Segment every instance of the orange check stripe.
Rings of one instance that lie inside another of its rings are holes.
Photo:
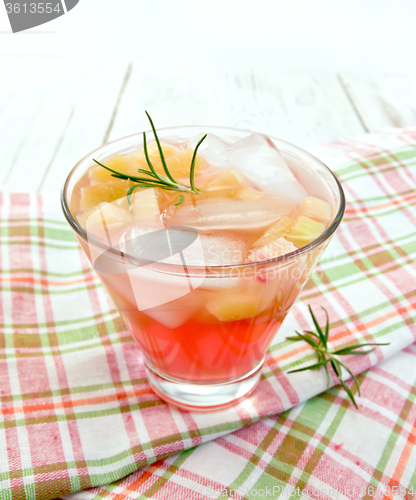
[[[113,497],[113,500],[123,500],[126,498],[130,498],[130,493],[136,493],[139,487],[152,477],[154,475],[150,471],[151,467],[149,467],[148,471],[143,471],[139,478],[131,483],[129,483],[127,487],[121,492],[117,494]],[[157,470],[157,467],[153,467],[154,470]]]
[[[142,389],[136,391],[124,392],[119,394],[90,398],[81,399],[70,401],[40,404],[15,407],[1,408],[1,414],[6,415],[24,412],[51,410],[59,408],[71,408],[89,405],[101,404],[103,403],[135,397],[148,394],[152,394],[157,397],[151,389]]]
[[[416,420],[410,432],[402,453],[399,459],[395,470],[389,484],[391,490],[391,486],[398,486],[403,475],[405,471],[405,469],[416,443]],[[394,494],[389,496],[385,496],[384,498],[393,498]]]
[[[23,282],[27,283],[38,284],[46,286],[66,286],[75,284],[80,283],[90,282],[91,281],[98,280],[98,277],[91,275],[93,276],[73,280],[60,282],[43,279],[38,279],[30,277],[0,277],[0,282]]]
[[[412,195],[405,196],[400,199],[396,200],[389,201],[389,202],[377,205],[370,207],[364,207],[357,209],[349,208],[345,210],[345,214],[353,214],[372,211],[372,210],[376,210],[388,207],[400,205],[401,204],[405,201],[416,199],[416,194],[412,194]]]

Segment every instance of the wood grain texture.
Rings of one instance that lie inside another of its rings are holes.
[[[66,117],[58,117],[45,115],[50,109],[48,105],[48,97],[51,91],[51,77],[53,70],[43,61],[26,60],[20,61],[10,59],[2,62],[2,85],[0,89],[2,105],[0,112],[0,140],[1,160],[1,181],[3,190],[10,182],[13,186],[15,176],[19,175],[23,190],[26,185],[22,173],[26,173],[29,189],[33,189],[33,183],[36,171],[40,171],[41,175],[49,159],[46,155],[50,154],[48,148],[39,148],[42,134],[49,136],[50,142],[59,137],[50,134],[51,119],[56,123],[61,120],[65,121]],[[15,189],[20,189],[18,184],[14,184]],[[22,168],[22,157],[23,159],[23,172],[18,168]],[[25,151],[30,156],[25,158]],[[56,69],[59,75],[60,67]],[[40,155],[39,162],[36,155]]]
[[[0,91],[4,104],[0,109],[0,131],[2,156],[1,177],[1,189],[10,191],[59,190],[67,174],[79,159],[92,149],[101,145],[112,116],[117,98],[128,63],[114,63],[111,72],[103,64],[59,59],[40,59],[34,60],[10,61],[6,78],[8,82]],[[21,77],[16,80],[14,72],[19,72]]]
[[[109,140],[150,129],[144,110],[149,111],[157,127],[197,124],[218,125],[254,130],[285,139],[308,149],[315,144],[379,129],[385,126],[407,126],[416,124],[416,77],[405,75],[380,76],[346,73],[338,74],[313,70],[282,70],[271,66],[250,68],[236,65],[230,67],[133,61],[116,60],[91,62],[58,58],[13,58],[1,57],[0,61],[2,72],[0,83],[0,189],[12,191],[57,191],[71,168],[87,153]]]
[[[165,66],[161,67],[156,64],[144,67],[134,62],[132,74],[120,105],[110,137],[114,138],[149,129],[143,109],[148,109],[158,127],[176,125],[199,124],[227,126],[250,129],[277,136],[305,147],[316,142],[326,142],[340,137],[362,133],[364,129],[335,74],[304,70],[280,70],[270,67],[253,69],[241,68],[227,69],[215,67]]]
[[[401,127],[416,125],[416,75],[374,75],[351,73],[342,73],[340,77],[364,124],[369,131],[374,131],[379,130],[386,126]]]
[[[343,137],[358,134],[364,132],[362,126],[336,75],[326,72],[311,70],[291,70],[281,71],[272,68],[264,73],[254,73],[253,79],[256,87],[257,110],[261,110],[262,119],[269,133],[304,147],[317,143],[328,142]]]
[[[42,184],[37,188],[46,191],[54,190],[62,185],[71,168],[86,154],[106,142],[108,129],[118,101],[128,69],[128,64],[124,62],[112,63],[111,70],[104,65],[90,66],[78,76],[78,87],[73,89],[71,97],[71,110],[72,114],[69,118],[66,129],[62,133],[62,140],[45,175]]]

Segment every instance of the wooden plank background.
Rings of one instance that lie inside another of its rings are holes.
[[[0,64],[3,74],[0,83],[0,191],[58,191],[68,172],[82,156],[105,142],[149,128],[144,111],[149,111],[158,127],[193,124],[217,125],[251,129],[282,138],[306,148],[312,145],[383,128],[387,126],[402,127],[416,124],[416,75],[409,75],[336,73],[313,70],[290,69],[284,70],[272,67],[174,65],[117,60],[91,61],[41,57],[28,59],[1,57]]]

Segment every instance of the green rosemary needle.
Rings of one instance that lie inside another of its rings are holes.
[[[315,351],[319,362],[297,369],[291,370],[287,373],[292,373],[317,369],[324,367],[326,372],[327,380],[327,388],[330,384],[330,374],[328,368],[328,364],[330,364],[340,383],[347,393],[356,408],[358,409],[354,396],[351,390],[341,377],[343,368],[350,374],[356,386],[358,395],[360,396],[360,390],[358,380],[349,368],[342,362],[338,358],[338,356],[347,355],[364,355],[372,352],[374,348],[362,351],[357,349],[369,346],[382,346],[389,345],[389,343],[366,343],[356,344],[335,350],[328,348],[329,334],[329,320],[327,311],[322,307],[326,315],[326,325],[324,330],[320,327],[312,310],[311,306],[308,306],[316,331],[306,331],[302,334],[296,331],[297,336],[287,337],[288,340],[297,341],[305,340]]]
[[[175,203],[175,206],[177,206],[181,204],[184,200],[184,196],[185,195],[181,194],[177,203]]]
[[[103,168],[111,172],[112,176],[118,179],[129,180],[136,184],[130,187],[127,192],[127,199],[130,206],[131,197],[134,190],[138,188],[158,188],[170,191],[176,191],[196,194],[200,191],[196,188],[194,180],[196,159],[198,148],[208,135],[206,134],[200,139],[195,148],[193,154],[190,167],[190,185],[181,184],[174,179],[170,172],[166,163],[163,151],[153,122],[147,111],[145,111],[150,123],[154,135],[165,176],[158,173],[151,162],[148,152],[146,133],[143,131],[143,145],[145,157],[149,170],[141,169],[137,169],[138,173],[147,177],[124,174],[110,168],[94,159],[92,160]],[[174,205],[180,205],[185,198],[181,194],[180,201]]]

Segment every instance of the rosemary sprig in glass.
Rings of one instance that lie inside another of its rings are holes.
[[[296,331],[297,336],[287,337],[288,340],[297,341],[305,340],[315,351],[318,359],[317,363],[302,368],[291,370],[287,373],[292,373],[317,369],[324,367],[326,372],[327,380],[327,386],[329,387],[331,378],[328,368],[328,364],[331,366],[340,383],[357,409],[358,409],[353,393],[346,383],[342,379],[342,368],[344,368],[351,376],[356,386],[358,395],[360,396],[360,390],[358,381],[353,372],[337,357],[345,355],[366,355],[375,349],[361,350],[358,349],[369,346],[380,346],[389,345],[389,343],[366,343],[356,344],[335,350],[328,347],[329,335],[329,320],[327,311],[323,308],[326,315],[326,324],[325,329],[321,328],[312,310],[311,306],[308,306],[316,331],[306,331],[302,334]]]
[[[130,204],[133,191],[138,188],[158,188],[170,191],[175,191],[198,194],[199,190],[196,188],[194,180],[196,158],[198,149],[208,134],[204,135],[197,144],[194,150],[190,167],[190,185],[188,186],[180,183],[175,180],[171,174],[166,163],[162,148],[153,122],[147,111],[145,111],[150,123],[154,135],[162,165],[164,171],[166,176],[159,174],[154,167],[151,161],[148,153],[146,133],[143,131],[143,145],[146,162],[150,170],[141,169],[137,169],[138,173],[148,176],[144,177],[134,176],[122,173],[112,169],[94,159],[92,160],[103,168],[111,172],[113,177],[124,180],[130,180],[136,184],[128,189],[127,194],[128,203]],[[178,202],[174,205],[178,205],[182,203],[184,199],[182,194]]]

